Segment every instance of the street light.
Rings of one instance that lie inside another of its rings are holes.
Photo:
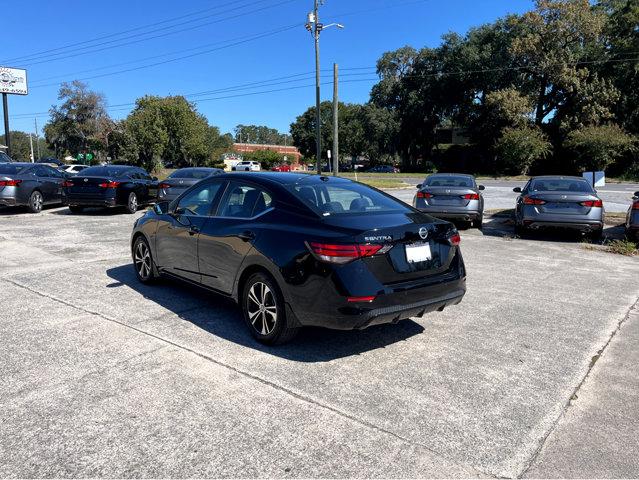
[[[333,23],[326,25],[319,23],[319,4],[324,0],[314,0],[314,10],[308,14],[305,26],[314,38],[315,52],[316,76],[316,150],[317,172],[321,174],[321,134],[320,95],[320,69],[319,46],[319,40],[320,34],[323,29],[329,28],[334,26],[343,30],[344,25],[337,23]]]

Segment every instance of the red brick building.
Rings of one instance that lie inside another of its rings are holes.
[[[233,148],[235,152],[242,153],[246,153],[264,150],[270,150],[287,156],[287,161],[293,165],[298,164],[302,156],[296,147],[292,146],[257,144],[234,143]]]

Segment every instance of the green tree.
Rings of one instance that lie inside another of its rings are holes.
[[[278,130],[267,126],[249,125],[244,125],[240,124],[235,127],[234,132],[235,136],[234,137],[235,142],[240,143],[265,144],[270,145],[285,145],[287,142],[290,146],[290,139],[288,135],[280,133]]]
[[[284,155],[272,150],[256,150],[258,151],[243,153],[242,156],[244,161],[256,161],[260,163],[263,169],[270,169],[275,165],[283,162]]]
[[[537,126],[522,126],[520,127],[508,127],[504,129],[502,135],[497,141],[495,145],[495,150],[497,154],[497,168],[499,173],[514,175],[527,174],[530,167],[536,160],[543,159],[552,153],[552,146],[547,137]]]
[[[57,156],[62,156],[66,151],[74,156],[79,153],[91,150],[99,152],[105,150],[100,129],[108,117],[105,106],[106,102],[102,94],[89,90],[88,85],[76,80],[70,83],[63,83],[60,88],[57,99],[63,103],[50,109],[50,120],[44,127],[45,137],[49,146],[55,151]]]
[[[626,133],[620,126],[614,125],[590,126],[569,132],[564,146],[575,155],[577,168],[583,171],[595,171],[604,170],[618,159],[635,148],[637,138]]]

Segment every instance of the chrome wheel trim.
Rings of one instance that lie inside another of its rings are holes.
[[[134,193],[131,193],[129,197],[129,209],[133,211],[136,211],[138,206],[137,197]]]
[[[144,241],[139,241],[136,245],[135,249],[134,258],[135,267],[138,274],[143,280],[147,280],[150,276],[151,272],[151,258],[149,249]]]
[[[274,295],[270,288],[264,282],[256,282],[250,288],[246,299],[247,305],[246,305],[248,317],[254,329],[262,335],[268,335],[273,331],[277,322],[277,308]]]
[[[33,192],[32,197],[32,202],[31,200],[32,207],[34,210],[39,211],[41,210],[43,201],[42,195],[40,193],[36,191],[37,192]]]

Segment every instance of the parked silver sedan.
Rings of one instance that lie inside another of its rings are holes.
[[[628,211],[625,226],[626,230],[626,234],[628,238],[633,239],[639,242],[639,191],[634,193],[633,202],[630,207]]]
[[[413,200],[413,206],[422,211],[437,218],[449,220],[458,220],[472,223],[473,227],[482,228],[484,205],[484,200],[481,192],[485,187],[477,184],[473,176],[465,174],[438,174],[429,175],[422,184],[417,185],[418,190]]]
[[[538,230],[544,228],[552,228],[573,229],[597,238],[601,236],[604,223],[604,210],[603,203],[589,182],[582,177],[558,176],[539,176],[529,180],[523,189],[518,187],[512,190],[520,194],[517,199],[515,214],[515,230],[520,234],[532,230]]]

